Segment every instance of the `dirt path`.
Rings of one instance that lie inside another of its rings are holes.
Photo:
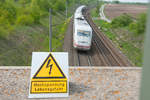
[[[112,21],[106,17],[104,13],[104,9],[106,5],[105,3],[104,6],[103,4],[99,10],[100,19],[108,22],[109,23]]]

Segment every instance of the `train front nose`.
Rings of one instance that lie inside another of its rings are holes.
[[[77,43],[74,44],[77,49],[84,50],[89,50],[91,45],[90,42],[90,40],[84,37],[84,38],[77,39],[79,40],[75,42]]]

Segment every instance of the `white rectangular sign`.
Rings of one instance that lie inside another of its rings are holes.
[[[30,83],[29,94],[29,98],[40,98],[57,97],[68,97],[69,91],[69,86],[68,63],[68,53],[64,52],[33,52],[32,55],[32,64],[31,68]]]

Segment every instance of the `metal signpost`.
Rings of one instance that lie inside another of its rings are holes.
[[[67,21],[68,13],[68,1],[66,0],[66,19]]]
[[[50,37],[49,44],[49,49],[51,53],[52,51],[52,9],[50,7],[49,12],[49,39]]]

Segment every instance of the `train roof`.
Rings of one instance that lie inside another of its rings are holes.
[[[77,18],[83,18],[84,19],[82,12],[82,9],[87,6],[83,5],[79,7],[78,7],[75,12],[74,17]]]
[[[92,31],[92,29],[88,23],[86,23],[88,22],[84,20],[84,21],[75,20],[75,24],[74,22],[75,26],[75,28],[81,30]]]
[[[76,10],[75,13],[81,13],[83,8],[87,7],[85,5],[81,5],[83,6],[79,6]]]
[[[90,31],[91,33],[92,29],[92,28],[88,26],[83,25],[80,25],[76,26],[76,29],[79,30]]]
[[[77,20],[77,25],[82,25],[89,26],[89,25],[86,20]]]
[[[74,17],[76,18],[80,18],[84,19],[83,15],[81,14],[83,13],[75,13]]]

